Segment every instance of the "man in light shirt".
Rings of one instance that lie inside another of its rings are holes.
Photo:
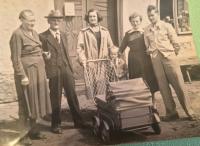
[[[178,63],[177,56],[179,52],[180,48],[180,46],[177,40],[177,35],[175,31],[171,25],[160,20],[159,17],[159,13],[156,7],[152,5],[150,5],[147,9],[147,14],[149,19],[151,23],[145,30],[144,34],[145,44],[147,48],[147,52],[151,57],[152,62],[155,73],[159,86],[160,91],[165,105],[166,111],[166,117],[163,119],[167,121],[171,120],[175,120],[179,118],[179,116],[177,112],[176,107],[172,94],[169,84],[171,84],[175,91],[177,95],[179,101],[181,105],[189,119],[190,120],[196,120],[197,118],[194,114],[193,109],[192,111],[190,100],[187,94],[184,84],[184,82],[180,68],[180,66]]]

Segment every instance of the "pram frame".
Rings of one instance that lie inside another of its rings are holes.
[[[133,116],[124,118],[122,118],[120,114],[124,111],[115,111],[115,113],[111,113],[110,111],[105,111],[107,110],[98,105],[97,101],[96,103],[97,95],[93,95],[94,102],[97,108],[96,115],[94,116],[92,120],[93,122],[93,133],[97,136],[101,137],[102,141],[105,143],[110,143],[112,138],[112,133],[124,131],[136,131],[148,128],[148,127],[152,127],[152,128],[156,134],[160,134],[161,133],[161,129],[159,125],[160,119],[159,120],[159,115],[156,109],[154,109],[153,105],[147,106],[142,108],[147,108],[149,112],[146,116],[151,120],[149,120],[150,122],[149,123],[138,125],[132,125],[128,127],[125,126],[121,123],[126,120],[132,119],[134,118]],[[112,61],[108,59],[99,59],[97,60],[88,60],[87,63],[92,62]],[[87,69],[85,69],[84,68],[85,80],[89,79],[88,72],[87,74]],[[139,109],[136,107],[135,109],[134,107],[130,110]],[[113,68],[113,71],[115,71],[115,68]],[[118,81],[119,80],[117,80],[116,85]],[[90,86],[90,90],[92,89]],[[145,115],[141,115],[141,117],[143,116]]]

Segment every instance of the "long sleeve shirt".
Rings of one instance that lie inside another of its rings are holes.
[[[157,53],[158,51],[160,52],[166,57],[173,53],[175,53],[177,54],[180,49],[180,46],[177,39],[177,35],[173,27],[169,24],[162,21],[158,21],[154,26],[151,24],[145,29],[144,36],[145,44],[148,50],[148,51],[152,52],[153,55]]]

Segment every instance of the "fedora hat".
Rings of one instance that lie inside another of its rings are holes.
[[[48,16],[45,16],[45,18],[55,18],[62,19],[64,17],[59,10],[51,10]]]

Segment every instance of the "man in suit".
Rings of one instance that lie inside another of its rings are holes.
[[[180,48],[180,46],[177,40],[177,36],[176,33],[171,24],[167,23],[164,22],[159,19],[159,16],[158,11],[156,7],[152,5],[150,5],[147,10],[148,17],[151,23],[145,30],[144,35],[145,43],[147,48],[147,52],[151,57],[152,62],[155,74],[158,82],[159,88],[165,104],[166,112],[166,117],[163,119],[167,121],[171,120],[175,120],[179,118],[176,108],[176,107],[169,84],[171,84],[175,91],[177,95],[179,101],[186,114],[190,120],[197,120],[198,118],[194,113],[191,106],[190,100],[185,89],[184,82],[180,68],[180,66],[178,63],[177,56],[179,52]]]
[[[52,122],[51,124],[52,128],[52,132],[58,134],[62,133],[61,124],[61,105],[62,89],[64,88],[65,92],[67,96],[67,99],[72,116],[74,123],[74,127],[78,128],[82,126],[82,119],[80,115],[79,103],[75,91],[75,84],[73,74],[72,66],[67,49],[68,45],[67,43],[67,39],[65,34],[59,30],[59,25],[63,18],[63,17],[59,10],[52,10],[48,16],[46,16],[47,19],[50,26],[49,29],[44,32],[40,34],[40,39],[42,43],[42,47],[45,52],[49,52],[44,55],[45,60],[47,77],[49,78],[50,98],[51,98],[52,110]]]

